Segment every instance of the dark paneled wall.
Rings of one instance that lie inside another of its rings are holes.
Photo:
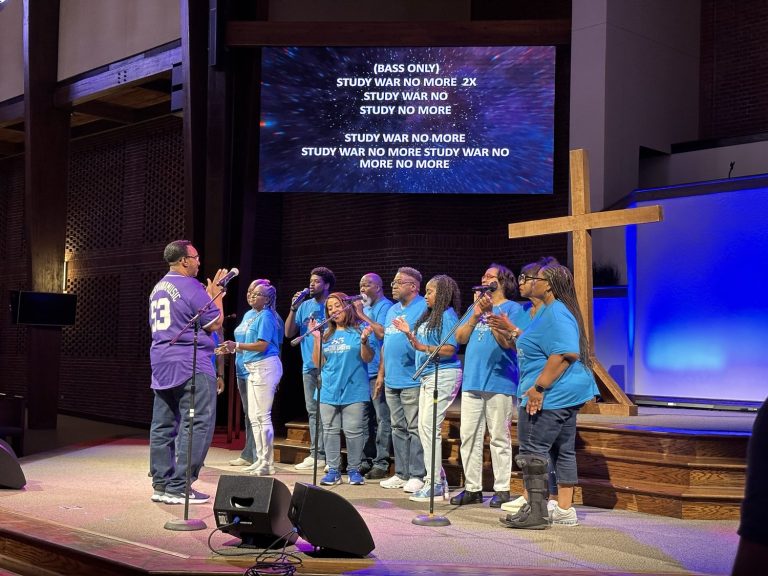
[[[152,396],[149,387],[147,300],[150,289],[167,270],[161,253],[168,240],[185,236],[181,121],[175,117],[168,118],[77,141],[72,144],[67,209],[66,257],[69,262],[67,290],[79,296],[76,325],[63,328],[63,342],[59,410],[116,421],[142,424],[150,421]],[[9,289],[29,289],[24,268],[23,207],[23,160],[16,159],[0,163],[0,266],[2,298],[6,300]],[[10,324],[7,313],[0,318],[0,368],[4,376],[0,390],[25,395],[28,385],[24,363],[26,327]]]
[[[768,133],[768,53],[765,40],[768,36],[768,3],[764,0],[702,0],[702,12],[700,118],[700,139],[718,139]]]

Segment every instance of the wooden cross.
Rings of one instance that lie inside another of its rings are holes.
[[[593,293],[592,272],[592,247],[591,230],[595,229],[662,221],[662,207],[658,205],[629,209],[590,213],[589,174],[587,152],[581,148],[570,152],[570,192],[571,216],[509,224],[509,239],[571,232],[575,289],[587,333],[590,355],[593,361],[593,369],[603,402],[586,404],[581,412],[620,415],[637,415],[637,407],[627,396],[595,356],[594,349]]]

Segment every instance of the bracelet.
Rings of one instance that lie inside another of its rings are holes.
[[[296,312],[298,308],[293,306],[294,305],[290,306],[290,310],[294,312]]]
[[[224,379],[224,375],[222,374],[217,374],[217,379]]]
[[[240,350],[240,342],[236,342],[235,345],[235,351]]]

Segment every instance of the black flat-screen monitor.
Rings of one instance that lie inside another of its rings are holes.
[[[259,191],[267,192],[456,193],[501,194],[548,194],[553,192],[554,112],[555,89],[555,46],[499,46],[495,47],[263,47],[261,53]]]
[[[73,294],[25,291],[10,291],[10,300],[11,321],[15,324],[22,324],[52,326],[66,326],[75,324],[77,296]]]

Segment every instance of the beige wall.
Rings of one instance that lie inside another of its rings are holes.
[[[60,80],[91,70],[180,38],[179,0],[61,0],[59,51],[59,69],[58,76]]]
[[[0,102],[23,94],[24,90],[23,41],[22,31],[23,11],[23,3],[19,0],[7,2],[0,12]]]

